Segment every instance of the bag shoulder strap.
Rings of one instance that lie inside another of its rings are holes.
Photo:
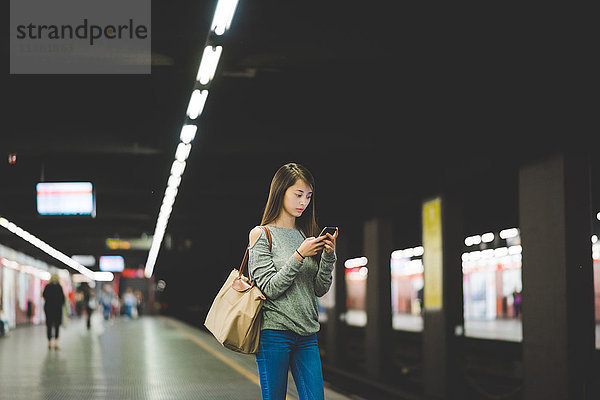
[[[243,272],[244,268],[247,266],[249,251],[250,245],[250,243],[246,249],[242,262],[239,269],[239,277],[243,276]],[[272,251],[272,238],[271,233],[268,227],[266,226],[259,226],[262,228],[266,235],[269,243],[269,250]]]
[[[272,238],[270,230],[267,226],[262,226],[260,227],[264,230],[268,240],[269,244],[269,250],[272,251]]]

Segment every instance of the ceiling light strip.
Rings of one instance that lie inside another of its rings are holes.
[[[192,144],[197,132],[197,120],[204,108],[208,95],[208,90],[215,74],[223,49],[216,38],[224,34],[229,28],[239,0],[219,0],[216,6],[213,20],[206,41],[191,95],[186,111],[186,116],[180,134],[180,142],[177,146],[175,153],[175,159],[172,164],[163,200],[159,212],[151,245],[145,267],[144,275],[148,278],[152,276],[159,252],[178,191],[181,180],[186,167],[186,161],[190,155]]]
[[[20,237],[59,261],[74,269],[90,279],[98,281],[112,281],[114,277],[112,273],[98,272],[92,271],[63,253],[57,250],[40,239],[9,221],[5,217],[0,217],[0,225],[16,235]]]

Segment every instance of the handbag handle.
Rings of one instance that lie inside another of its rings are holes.
[[[243,271],[248,261],[249,252],[250,244],[246,249],[242,262],[239,269],[239,277],[240,279],[243,275]],[[260,226],[264,231],[267,237],[269,244],[269,250],[272,251],[272,239],[270,231],[268,227],[266,226]]]

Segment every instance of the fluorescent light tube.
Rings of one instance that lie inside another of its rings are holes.
[[[481,235],[481,241],[485,243],[488,243],[494,240],[494,235],[492,232],[488,232]]]
[[[178,177],[180,177],[183,173],[185,169],[186,163],[181,161],[175,160],[172,165],[171,170],[171,175]]]
[[[168,181],[167,186],[178,187],[180,187],[179,186],[181,182],[181,176],[176,176],[170,175]]]
[[[183,143],[187,144],[191,142],[195,137],[197,129],[197,125],[189,125],[189,124],[183,126],[180,134],[180,139]]]
[[[191,149],[191,144],[179,143],[178,148],[177,146],[175,157],[177,161],[185,162],[188,157],[190,153]]]
[[[207,46],[204,50],[198,71],[197,78],[196,78],[201,84],[205,85],[209,83],[209,81],[213,79],[218,63],[222,50],[222,46]]]
[[[201,90],[197,89],[192,92],[188,106],[187,110],[187,114],[190,119],[194,120],[202,113],[208,94],[208,90]]]
[[[219,36],[229,29],[237,6],[238,0],[219,0],[215,12],[211,26],[211,30],[215,32]]]

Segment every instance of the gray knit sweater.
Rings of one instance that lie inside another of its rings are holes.
[[[308,335],[319,331],[318,310],[317,297],[323,296],[330,288],[332,281],[332,272],[336,258],[335,252],[330,254],[323,250],[320,265],[307,256],[301,263],[294,256],[295,250],[306,240],[299,230],[269,226],[272,238],[272,251],[269,251],[269,242],[262,228],[259,238],[249,250],[248,266],[250,278],[255,280],[257,285],[267,298],[263,306],[263,329],[290,330],[301,335]]]

